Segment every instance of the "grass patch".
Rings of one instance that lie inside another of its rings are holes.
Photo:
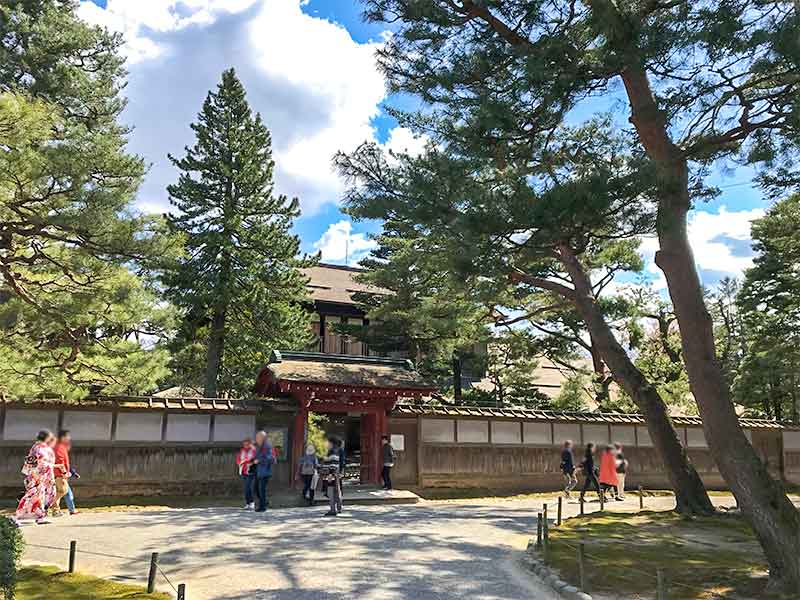
[[[558,528],[551,528],[548,562],[558,569],[564,579],[574,584],[578,583],[577,546],[582,540],[586,543],[587,568],[591,592],[625,593],[628,598],[653,598],[656,584],[656,569],[664,569],[669,585],[669,598],[683,600],[707,600],[722,597],[757,599],[770,597],[764,591],[768,577],[766,560],[748,524],[742,518],[726,515],[707,517],[685,518],[675,513],[646,511],[634,514],[608,512],[569,519]]]
[[[37,566],[24,568],[19,571],[19,579],[16,590],[16,600],[41,600],[47,598],[62,600],[171,600],[170,596],[163,593],[146,594],[145,588],[97,578],[80,574],[71,574],[60,571],[54,567],[42,567]]]

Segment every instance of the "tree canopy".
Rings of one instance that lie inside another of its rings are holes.
[[[151,352],[135,340],[140,336],[160,336],[168,327],[168,320],[146,283],[137,278],[170,252],[171,240],[162,234],[160,219],[138,215],[130,205],[144,172],[143,161],[125,151],[127,129],[117,121],[125,103],[120,93],[124,80],[123,60],[119,54],[120,38],[80,20],[75,14],[76,3],[51,0],[9,1],[0,6],[0,269],[2,326],[3,380],[9,393],[55,393],[80,396],[92,389],[149,391],[163,374],[165,358],[162,352]]]
[[[254,377],[273,349],[303,349],[311,340],[309,313],[300,305],[306,296],[306,279],[299,269],[314,263],[299,254],[299,239],[289,231],[299,212],[299,200],[273,194],[273,163],[270,134],[257,113],[253,116],[244,89],[233,69],[225,70],[216,91],[209,92],[195,123],[191,125],[197,139],[181,158],[169,157],[180,172],[177,183],[167,188],[176,211],[169,218],[170,228],[185,239],[185,252],[165,274],[168,295],[188,321],[182,329],[184,346],[205,347],[205,396],[216,397],[219,389],[247,392],[253,387]],[[192,351],[178,364],[197,363]]]

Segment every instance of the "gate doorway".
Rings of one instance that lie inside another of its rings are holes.
[[[344,477],[345,483],[354,484],[369,484],[376,483],[377,459],[379,455],[379,448],[375,445],[380,443],[381,433],[378,428],[383,419],[373,413],[343,413],[314,410],[314,414],[324,416],[319,426],[325,438],[334,438],[344,443],[346,462]],[[307,438],[315,435],[306,424]]]

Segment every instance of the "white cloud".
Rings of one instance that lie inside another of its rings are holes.
[[[751,222],[763,216],[765,211],[759,208],[741,211],[729,211],[726,206],[721,206],[718,212],[695,211],[689,216],[688,232],[696,263],[704,284],[713,286],[722,276],[739,277],[743,271],[752,265],[752,254],[750,250],[751,232]],[[641,250],[647,263],[647,270],[656,277],[654,284],[658,290],[667,287],[663,274],[654,261],[655,253],[658,249],[658,241],[654,238],[647,238],[642,243]]]
[[[351,220],[341,220],[330,225],[320,238],[313,245],[314,249],[321,252],[321,261],[354,265],[368,255],[370,251],[376,247],[377,243],[362,233],[353,233]]]
[[[122,118],[135,127],[129,147],[153,165],[138,198],[142,209],[168,209],[165,187],[177,177],[166,159],[167,152],[180,155],[184,146],[193,142],[189,123],[194,120],[208,90],[215,87],[224,68],[235,67],[246,88],[251,106],[261,113],[273,136],[273,151],[276,164],[276,192],[299,197],[305,215],[313,214],[325,203],[338,203],[344,185],[331,168],[331,159],[336,150],[351,151],[364,140],[374,140],[376,133],[370,122],[379,112],[386,95],[384,80],[377,68],[374,55],[384,40],[358,44],[345,28],[333,22],[302,13],[302,0],[109,0],[105,10],[86,0],[78,8],[83,18],[123,34],[130,75],[126,92],[130,102]],[[412,145],[412,137],[400,132],[389,140],[407,139],[401,145]]]
[[[403,127],[397,127],[392,129],[387,140],[382,146],[384,150],[388,152],[403,153],[413,156],[419,156],[424,151],[426,144],[431,140],[427,135],[415,136],[410,129]]]

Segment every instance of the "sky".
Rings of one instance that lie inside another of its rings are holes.
[[[151,167],[135,203],[144,212],[167,212],[170,207],[165,187],[176,180],[176,172],[167,159],[168,152],[179,156],[194,137],[188,125],[194,120],[208,91],[216,87],[223,69],[234,67],[246,88],[253,110],[260,112],[272,135],[276,174],[275,192],[299,197],[302,214],[294,226],[305,252],[321,251],[324,262],[356,264],[375,245],[368,235],[380,228],[378,223],[353,223],[339,210],[344,186],[330,166],[335,151],[351,151],[364,141],[374,141],[394,150],[419,151],[424,143],[399,126],[386,112],[387,106],[397,105],[402,99],[389,97],[373,56],[389,34],[384,26],[361,22],[359,0],[80,0],[79,13],[85,20],[122,33],[129,77],[125,93],[129,102],[122,119],[133,128],[128,149],[144,158]],[[738,276],[751,263],[750,222],[763,214],[767,204],[751,181],[752,171],[719,167],[708,180],[723,191],[714,201],[701,205],[691,215],[689,231],[703,282],[711,286],[724,276]],[[664,287],[663,277],[652,260],[657,244],[647,239],[642,246],[648,273],[657,288]]]

